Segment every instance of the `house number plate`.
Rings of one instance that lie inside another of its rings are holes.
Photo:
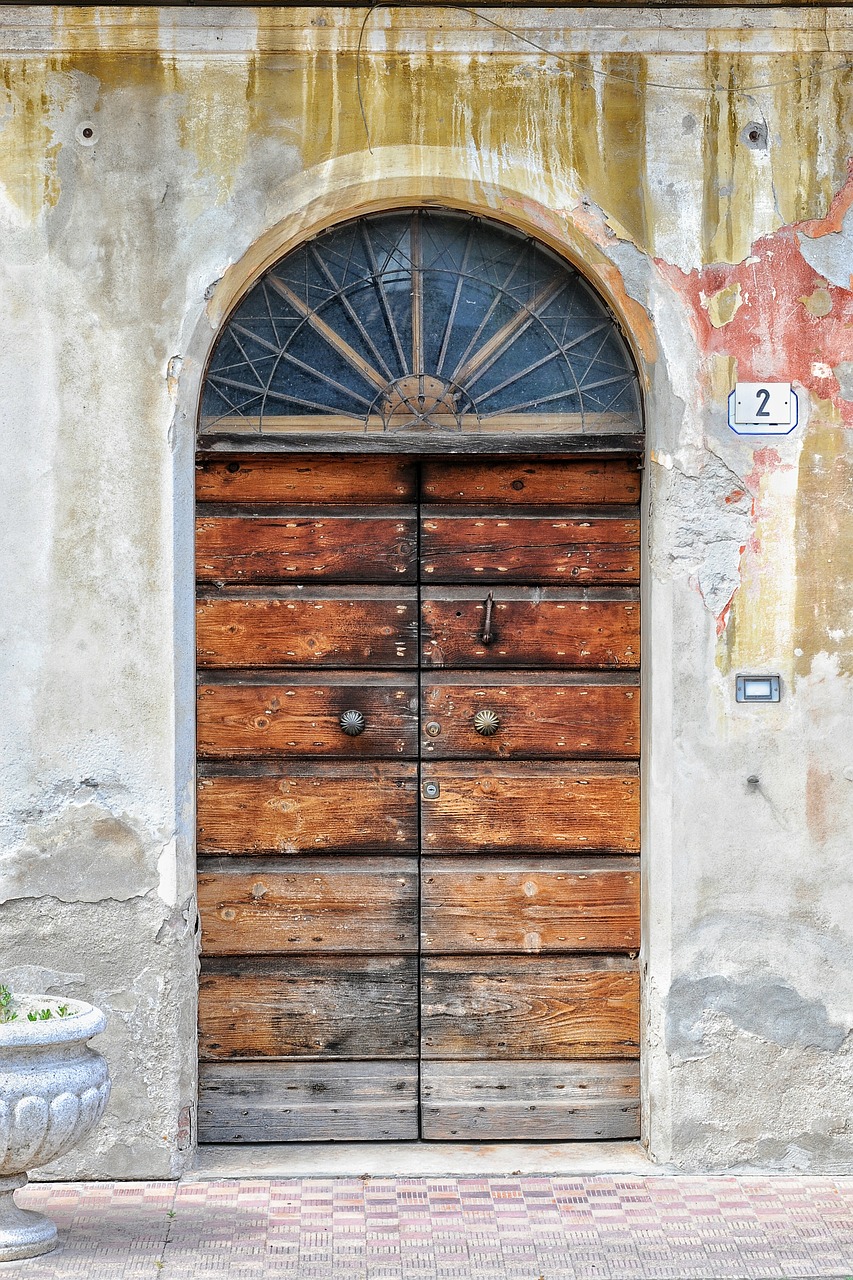
[[[740,435],[787,435],[796,427],[798,420],[798,398],[790,383],[737,383],[728,400],[728,419],[730,428]]]

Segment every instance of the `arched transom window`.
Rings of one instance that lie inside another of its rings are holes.
[[[567,435],[636,432],[640,429],[640,400],[636,370],[612,314],[577,271],[545,247],[519,232],[471,215],[442,210],[409,209],[371,215],[331,228],[290,252],[262,276],[231,315],[213,350],[203,389],[201,435],[432,435],[444,433]]]

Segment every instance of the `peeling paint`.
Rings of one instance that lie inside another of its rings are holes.
[[[191,841],[192,633],[192,417],[212,333],[250,280],[300,238],[359,212],[425,200],[502,218],[572,259],[613,306],[638,358],[647,398],[650,459],[644,491],[646,898],[647,1141],[655,1158],[719,1169],[750,1160],[799,1169],[852,1162],[853,1053],[844,1009],[849,1007],[850,718],[853,713],[853,293],[853,103],[849,16],[842,10],[507,10],[502,15],[524,38],[489,26],[486,12],[405,9],[363,10],[9,8],[0,35],[6,53],[0,104],[0,214],[5,321],[0,412],[10,470],[2,631],[11,673],[2,722],[3,925],[14,982],[95,998],[111,1012],[108,1050],[117,1083],[109,1119],[79,1156],[67,1157],[47,1176],[172,1176],[184,1166],[188,1109],[193,1105],[197,921]],[[801,426],[775,441],[735,437],[726,426],[726,398],[737,379],[793,381],[801,400]],[[754,669],[782,675],[783,701],[756,709],[733,704],[734,674]]]
[[[700,292],[700,303],[708,314],[709,321],[713,327],[719,329],[730,323],[742,304],[741,287],[740,281],[736,281],[733,285],[725,287],[710,296]]]
[[[714,1015],[723,1015],[736,1027],[775,1045],[786,1048],[796,1045],[833,1052],[842,1046],[851,1028],[831,1021],[824,1006],[819,1000],[805,999],[786,982],[771,977],[751,978],[740,981],[716,975],[697,979],[679,979],[673,984],[667,1017],[667,1048],[672,1055],[681,1060],[706,1055],[710,1050],[704,1043],[703,1025]]]

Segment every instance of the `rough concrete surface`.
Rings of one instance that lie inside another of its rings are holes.
[[[194,1141],[196,927],[192,830],[192,455],[196,404],[206,357],[224,315],[259,271],[304,237],[359,210],[429,200],[504,218],[570,256],[613,306],[635,350],[646,392],[648,455],[644,509],[644,1126],[652,1158],[686,1168],[853,1169],[851,913],[853,584],[853,297],[850,286],[853,19],[848,8],[684,10],[376,10],[321,9],[119,8],[0,7],[0,212],[4,337],[0,349],[0,421],[8,479],[3,510],[0,864],[5,973],[14,982],[95,1000],[110,1016],[103,1044],[116,1084],[106,1120],[85,1146],[44,1176],[174,1177]],[[792,381],[801,399],[801,426],[784,438],[735,437],[726,424],[726,399],[736,379]],[[779,673],[783,702],[753,709],[734,703],[736,673]]]

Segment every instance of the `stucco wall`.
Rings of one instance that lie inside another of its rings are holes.
[[[532,231],[571,256],[606,294],[630,330],[646,382],[649,443],[645,514],[645,1132],[653,1158],[687,1168],[774,1167],[853,1170],[851,837],[853,602],[853,176],[853,20],[847,10],[673,10],[380,10],[370,16],[357,57],[363,10],[92,9],[0,8],[6,84],[0,94],[0,195],[2,316],[0,423],[7,469],[3,522],[2,908],[4,974],[14,985],[93,998],[111,1017],[103,1045],[116,1081],[108,1116],[83,1149],[52,1166],[47,1176],[174,1176],[192,1146],[196,930],[192,828],[192,474],[194,410],[203,364],[221,316],[255,273],[303,235],[358,210],[426,199],[485,211]],[[788,438],[737,439],[726,426],[725,399],[736,378],[794,380],[801,394],[802,424]],[[783,702],[756,710],[734,705],[734,673],[752,669],[782,674]]]

